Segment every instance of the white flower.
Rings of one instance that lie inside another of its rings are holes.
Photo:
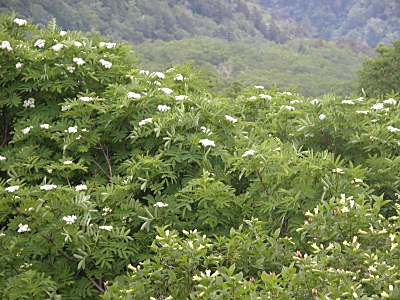
[[[290,92],[285,92],[287,91],[283,92],[282,91],[282,95],[290,95],[288,96],[294,95]]]
[[[67,160],[62,163],[65,165],[69,165],[73,163],[71,160]]]
[[[61,109],[62,112],[65,111],[69,110],[71,108],[68,106],[62,106]]]
[[[51,47],[55,52],[56,52],[60,51],[64,46],[63,44],[59,43],[54,45]]]
[[[264,89],[264,86],[260,85],[257,85],[253,87],[256,89]]]
[[[251,149],[246,151],[245,151],[242,156],[243,157],[250,156],[254,155],[255,151],[256,150]]]
[[[18,62],[15,67],[17,68],[15,69],[19,69],[24,65],[20,62]]]
[[[51,184],[46,184],[42,186],[40,186],[41,191],[42,190],[47,190],[45,191],[51,190],[57,188],[57,185]]]
[[[27,21],[25,19],[15,18],[13,22],[19,26],[23,26],[27,24]]]
[[[68,33],[65,31],[61,31],[59,32],[60,36],[64,36]]]
[[[332,172],[340,174],[344,174],[344,173],[343,169],[339,168],[336,168],[332,170]]]
[[[23,104],[24,107],[26,108],[30,107],[31,108],[35,108],[35,99],[33,98],[28,98],[30,99],[25,100]]]
[[[152,123],[153,121],[153,119],[152,118],[149,118],[145,119],[139,122],[139,126],[142,126],[148,123]]]
[[[108,49],[110,49],[116,47],[117,44],[116,43],[106,42],[100,42],[99,45],[100,47],[104,47]]]
[[[346,206],[345,206],[341,209],[342,213],[345,213],[349,212],[349,208]]]
[[[226,120],[230,122],[235,123],[237,122],[237,119],[228,115],[225,115]]]
[[[42,124],[41,123],[40,128],[45,129],[49,129],[51,126],[48,124]]]
[[[358,114],[362,114],[366,115],[370,112],[367,110],[357,110],[356,113]]]
[[[170,106],[164,105],[158,105],[157,108],[159,111],[164,112],[168,111],[172,108]]]
[[[384,109],[384,104],[382,103],[376,103],[378,104],[374,104],[371,108],[376,110],[380,110]]]
[[[21,130],[23,134],[28,134],[33,127],[31,126],[29,126]]]
[[[355,101],[363,102],[364,101],[364,97],[360,97],[354,100],[357,100]]]
[[[279,151],[281,150],[281,147],[278,147],[276,148],[272,151],[276,151],[274,152]]]
[[[13,192],[17,191],[19,188],[19,186],[17,185],[13,186],[10,186],[5,188],[5,191],[13,193],[11,192]]]
[[[94,99],[92,98],[94,97],[83,96],[85,97],[80,97],[79,100],[84,102],[88,102]]]
[[[206,128],[205,126],[201,126],[202,133],[203,132],[207,134],[207,135],[211,135],[212,133],[211,129]]]
[[[349,104],[354,105],[355,103],[351,100],[344,100],[343,99],[342,104]]]
[[[20,233],[27,232],[31,230],[28,225],[28,224],[23,225],[23,224],[20,223],[19,226],[18,232]]]
[[[11,46],[9,41],[2,41],[1,45],[0,46],[1,49],[7,49],[8,51],[12,51],[13,49]]]
[[[320,114],[319,117],[320,120],[322,120],[326,119],[326,115],[324,114]]]
[[[353,181],[355,183],[362,183],[363,181],[363,180],[358,178],[354,178]]]
[[[78,58],[76,57],[74,58],[73,59],[73,63],[74,61],[77,65],[81,66],[81,65],[85,64],[85,62],[82,58]]]
[[[77,216],[75,215],[71,215],[69,216],[65,216],[61,219],[64,221],[68,224],[70,225],[74,223],[75,223],[76,219],[77,221]]]
[[[137,93],[133,92],[128,92],[127,97],[129,98],[140,99],[141,97],[141,95]]]
[[[256,96],[252,96],[247,99],[249,100],[255,100],[258,98]],[[261,94],[260,95],[261,97]],[[271,98],[272,98],[272,97],[271,96]]]
[[[400,130],[399,128],[394,127],[390,125],[386,127],[388,128],[387,129],[391,132],[399,132]]]
[[[184,79],[183,75],[181,74],[177,74],[174,76],[174,80],[177,81],[183,81]]]
[[[167,93],[167,95],[172,93],[174,91],[172,89],[168,88],[159,88],[159,90],[163,91],[166,95]]]
[[[75,71],[75,67],[71,66],[68,66],[67,69],[68,72],[73,73]]]
[[[2,156],[0,156],[0,161],[2,161],[6,160],[6,157]]]
[[[263,99],[265,99],[272,100],[272,96],[265,94],[259,94],[259,97]],[[250,100],[252,100],[251,98]]]
[[[112,63],[103,59],[100,59],[99,61],[102,66],[107,69],[110,69],[112,67]]]
[[[83,127],[81,131],[84,132],[88,132],[88,129],[84,128]]]
[[[87,185],[81,184],[79,186],[78,184],[75,188],[76,191],[87,190]]]
[[[77,130],[77,126],[72,126],[74,127],[69,127],[67,130],[68,133],[76,133],[78,129]]]
[[[207,139],[202,139],[198,142],[201,144],[205,147],[210,146],[215,146],[215,142],[211,140]]]
[[[318,99],[314,99],[310,101],[310,104],[315,105],[319,103],[321,101]]]
[[[147,70],[140,70],[139,73],[141,75],[149,75],[150,72]]]
[[[163,207],[167,207],[168,205],[169,204],[165,203],[158,201],[160,202],[157,202],[153,205],[154,207],[158,207],[162,208]]]
[[[111,231],[113,228],[113,226],[109,225],[110,226],[104,225],[103,226],[99,226],[99,229],[102,229],[107,231]]]
[[[184,95],[177,95],[179,96],[175,96],[175,100],[180,101],[184,100],[188,98],[188,96]]]
[[[158,77],[160,79],[164,79],[165,77],[165,75],[161,72],[153,72],[150,76],[154,78],[154,77]]]
[[[296,99],[295,100],[291,100],[290,103],[291,104],[297,104],[301,103],[301,101]]]
[[[290,111],[294,111],[295,109],[293,106],[285,105],[283,107],[288,110]]]
[[[45,44],[45,40],[43,39],[38,39],[34,44],[34,46],[40,48],[44,48]]]
[[[75,41],[73,42],[74,46],[75,46],[79,48],[82,46],[82,43],[78,41]]]
[[[388,104],[396,105],[397,101],[395,99],[391,98],[388,99],[383,101],[383,103]]]

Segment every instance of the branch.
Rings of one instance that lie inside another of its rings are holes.
[[[112,180],[112,176],[111,178],[108,173],[103,169],[99,163],[97,163],[97,162],[93,157],[92,160],[100,169],[105,176],[110,180]]]
[[[111,163],[108,155],[109,153],[107,147],[105,152],[104,147],[105,146],[101,143],[99,143],[100,148],[102,151],[107,163],[109,170],[109,177],[112,177],[113,175]]]
[[[266,194],[269,195],[268,189],[267,188],[264,182],[263,183],[263,179],[259,171],[258,170],[254,171],[256,172],[257,176],[259,179],[263,187]]]
[[[105,291],[95,280],[86,274],[86,276],[91,282],[98,290],[99,292],[103,294]]]

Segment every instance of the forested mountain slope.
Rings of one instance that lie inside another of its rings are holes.
[[[47,0],[25,1],[18,1],[2,0],[0,12],[7,12],[14,11],[38,24],[46,24],[52,17],[56,18],[58,23],[63,27],[73,30],[89,31],[93,29],[100,31],[104,35],[112,35],[135,43],[139,43],[145,40],[173,40],[193,36],[206,36],[217,37],[228,40],[246,39],[251,38],[272,40],[278,42],[282,42],[295,36],[303,36],[303,33],[296,31],[296,25],[288,26],[273,19],[265,9],[254,1],[236,0],[225,1],[221,0],[194,0],[190,1],[178,0],[134,0],[112,1],[108,0],[94,1],[51,1]]]
[[[282,88],[293,88],[307,96],[314,96],[334,92],[345,95],[352,91],[353,78],[366,56],[359,53],[360,49],[346,42],[328,43],[321,40],[307,39],[311,34],[307,27],[293,22],[280,21],[254,0],[234,0],[224,1],[192,0],[188,1],[178,0],[68,1],[55,0],[20,1],[3,0],[0,3],[0,12],[15,12],[16,16],[26,18],[43,27],[55,16],[59,26],[66,30],[97,31],[115,41],[127,41],[135,44],[136,56],[154,71],[175,64],[191,60],[218,76],[220,85],[214,88],[232,93],[248,85],[262,84],[266,86],[276,85]]]
[[[328,39],[336,39],[345,38],[351,40],[355,43],[361,43],[365,42],[374,48],[377,43],[390,43],[395,40],[400,38],[400,2],[397,0],[383,0],[379,1],[373,0],[268,0],[259,0],[259,3],[263,5],[280,19],[289,22],[299,22],[304,29],[304,31],[316,37]]]

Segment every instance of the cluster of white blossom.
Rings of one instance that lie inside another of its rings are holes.
[[[43,39],[39,39],[35,41],[34,46],[40,48],[44,48],[45,44],[45,40]]]
[[[225,115],[225,119],[230,122],[232,123],[236,123],[237,121],[237,119],[228,115]]]
[[[259,94],[259,96],[261,99],[265,99],[272,100],[272,96],[265,94]],[[255,96],[254,98],[256,98]]]
[[[33,127],[34,126],[29,126],[21,130],[23,134],[28,134]]]
[[[183,75],[181,74],[177,74],[174,76],[174,80],[177,81],[183,81],[184,79]]]
[[[242,156],[243,157],[249,156],[253,156],[255,154],[255,150],[254,149],[250,149],[250,150],[245,151]]]
[[[48,129],[52,127],[48,124],[40,124],[40,128],[44,129]]]
[[[74,59],[73,57],[73,62],[74,62],[79,66],[84,65],[85,63],[85,61],[81,58],[79,58],[75,57]]]
[[[81,184],[76,186],[75,185],[75,190],[78,191],[87,190],[87,185],[83,184]]]
[[[78,48],[80,48],[82,45],[82,43],[78,41],[74,41],[73,44],[75,46]]]
[[[141,95],[138,93],[132,92],[128,92],[127,95],[128,98],[139,99],[141,98]]]
[[[44,190],[47,191],[57,188],[57,185],[53,184],[47,184],[40,186],[40,190]]]
[[[23,64],[24,63],[19,62],[17,63],[16,63],[15,67],[17,68],[15,69],[19,69],[22,68]]]
[[[102,66],[107,69],[110,69],[112,67],[112,63],[109,61],[102,59],[99,60],[99,61]]]
[[[2,161],[6,160],[6,157],[0,155],[0,161]]]
[[[153,121],[153,119],[151,118],[147,118],[139,122],[139,126],[142,126],[148,123],[152,123]]]
[[[60,43],[53,45],[51,48],[53,51],[58,52],[64,47],[64,45]]]
[[[154,72],[149,75],[153,78],[156,77],[160,79],[164,79],[165,78],[165,74],[164,74],[161,72],[157,72],[159,71],[155,72]]]
[[[92,98],[94,97],[85,96],[84,97],[80,97],[79,100],[83,102],[88,102],[94,99]]]
[[[351,100],[342,100],[342,104],[347,104],[354,105],[355,103]]]
[[[1,45],[0,46],[1,49],[6,49],[8,51],[12,51],[13,49],[11,46],[10,42],[8,41],[2,41]]]
[[[76,219],[77,221],[77,216],[75,215],[67,215],[69,216],[65,216],[61,219],[65,222],[70,225],[75,223]]]
[[[99,230],[100,229],[108,231],[112,231],[113,227],[114,226],[108,225],[109,226],[105,225],[102,225],[104,226],[99,226]]]
[[[23,106],[26,108],[35,108],[35,99],[33,98],[28,98],[30,99],[24,100]]]
[[[21,223],[17,226],[19,227],[18,230],[19,233],[27,232],[31,230],[28,225],[29,224],[21,224]]]
[[[165,203],[159,201],[157,202],[152,206],[162,208],[164,207],[167,207],[168,205],[169,204]]]
[[[160,88],[158,89],[164,92],[164,93],[168,95],[169,94],[173,93],[173,90],[169,88],[165,87],[164,88]]]
[[[15,18],[13,22],[19,26],[23,26],[27,25],[27,21],[25,19]]]
[[[211,146],[215,146],[215,142],[212,140],[206,139],[203,139],[199,140],[199,143],[203,145],[204,147]]]
[[[175,100],[180,101],[184,100],[188,98],[188,96],[184,95],[177,95],[179,96],[175,96]]]
[[[17,185],[13,186],[10,186],[5,188],[5,192],[6,191],[11,193],[17,191],[19,188],[19,186]]]
[[[164,105],[158,105],[157,108],[159,111],[164,112],[168,111],[172,108],[170,106]]]
[[[104,48],[102,47],[109,49],[116,47],[117,44],[116,43],[106,42],[100,42],[99,45],[99,47]]]

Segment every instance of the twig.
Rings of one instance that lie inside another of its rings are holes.
[[[98,290],[99,292],[103,294],[105,291],[95,280],[86,274],[86,276],[91,282]]]
[[[109,170],[109,177],[112,177],[113,175],[111,163],[108,155],[109,153],[107,147],[105,152],[104,147],[105,146],[101,143],[99,143],[100,148],[102,151],[107,163]]]
[[[107,176],[107,178],[111,180],[113,178],[111,177],[110,177],[108,173],[103,169],[99,163],[96,163],[98,162],[94,159],[92,159],[94,163],[98,166],[103,173],[103,174]]]
[[[255,171],[263,187],[266,194],[268,195],[269,193],[267,188],[264,182],[263,183],[263,179],[259,171],[257,170]]]

